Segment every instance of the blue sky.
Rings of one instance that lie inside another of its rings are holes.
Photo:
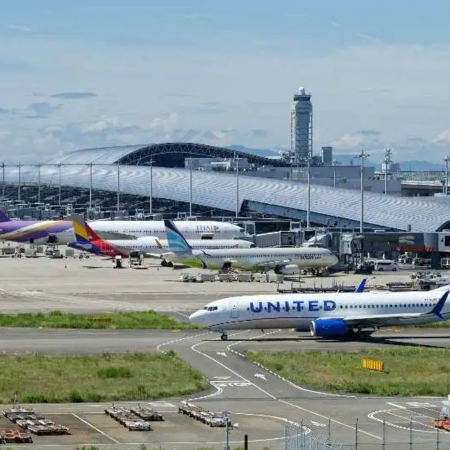
[[[443,0],[420,1],[410,0],[367,2],[349,0],[285,1],[269,2],[248,0],[220,2],[215,0],[181,1],[108,0],[66,2],[51,0],[17,0],[3,5],[0,31],[0,146],[13,150],[4,160],[41,161],[77,148],[175,140],[190,140],[222,145],[240,144],[261,148],[285,148],[289,146],[290,108],[293,94],[300,85],[313,93],[315,152],[324,144],[332,144],[338,153],[351,153],[363,147],[381,159],[382,150],[389,145],[398,160],[417,159],[441,160],[450,144],[450,126],[447,122],[450,105],[450,38],[447,21],[450,16],[450,2]]]

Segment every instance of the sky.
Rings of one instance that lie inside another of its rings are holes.
[[[3,3],[0,25],[0,138],[1,160],[7,163],[46,162],[74,149],[170,141],[186,141],[267,149],[290,148],[290,111],[293,95],[301,85],[312,94],[314,113],[314,153],[319,154],[321,145],[332,145],[336,153],[351,154],[366,148],[374,161],[381,161],[384,149],[390,146],[397,161],[417,159],[439,162],[450,152],[450,36],[448,32],[449,0],[379,0],[375,2],[323,0],[229,0],[222,2],[215,0],[79,0],[72,2],[57,0],[8,0]]]

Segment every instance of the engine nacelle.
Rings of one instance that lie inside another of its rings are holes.
[[[348,328],[344,321],[337,319],[323,319],[319,318],[311,322],[310,327],[310,331],[312,336],[317,337],[327,337],[342,336],[348,333]]]
[[[296,275],[300,273],[299,267],[295,264],[289,264],[285,265],[282,265],[276,266],[274,270],[276,274],[292,275]]]

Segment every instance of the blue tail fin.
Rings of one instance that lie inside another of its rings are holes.
[[[367,281],[367,278],[364,278],[358,286],[355,291],[355,293],[362,293],[364,291],[365,285]]]
[[[0,208],[0,222],[7,222],[11,221],[11,220]]]
[[[172,221],[168,220],[164,220],[165,229],[169,248],[172,252],[177,253],[192,253],[192,248],[180,232]]]
[[[448,297],[450,291],[446,291],[443,295],[438,302],[434,307],[429,314],[433,314],[439,318],[440,319],[446,321],[447,319],[443,316],[441,312],[444,307]]]

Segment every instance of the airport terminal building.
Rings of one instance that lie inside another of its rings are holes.
[[[265,178],[250,175],[246,172],[218,171],[189,170],[184,168],[186,158],[245,158],[249,165],[268,166],[281,166],[283,162],[226,148],[193,143],[162,143],[164,144],[140,145],[80,150],[68,154],[58,160],[41,165],[3,166],[4,179],[9,183],[34,184],[56,186],[60,185],[132,195],[149,196],[151,191],[152,197],[193,204],[209,208],[217,208],[231,213],[267,215],[305,221],[308,204],[308,184],[290,180]],[[450,204],[445,197],[401,197],[365,192],[365,227],[380,230],[427,232],[440,231],[450,227]],[[332,227],[359,228],[361,196],[358,190],[312,184],[310,194],[310,224]]]

